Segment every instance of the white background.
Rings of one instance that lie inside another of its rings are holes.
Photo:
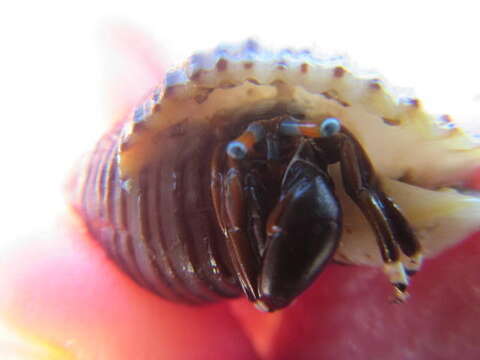
[[[51,224],[64,205],[61,186],[76,157],[89,146],[102,130],[106,118],[114,112],[108,105],[111,98],[108,94],[111,67],[112,54],[107,51],[109,30],[118,26],[143,32],[157,44],[160,52],[173,63],[185,58],[194,50],[211,48],[220,42],[235,42],[252,36],[271,46],[312,47],[320,51],[334,51],[348,55],[364,68],[377,70],[396,86],[412,88],[428,109],[438,113],[449,113],[458,121],[474,121],[480,118],[480,65],[478,11],[471,2],[449,2],[327,1],[212,1],[136,1],[60,2],[42,0],[27,2],[13,2],[0,8],[0,233],[0,249],[23,235],[40,231]]]

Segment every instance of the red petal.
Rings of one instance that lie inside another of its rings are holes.
[[[266,353],[268,359],[434,359],[478,359],[480,355],[480,280],[478,276],[480,268],[480,236],[476,235],[457,247],[434,259],[427,261],[423,269],[416,276],[411,287],[411,297],[403,306],[387,302],[391,289],[385,277],[380,270],[370,268],[332,265],[322,274],[314,286],[292,306],[283,312],[281,322],[272,333],[255,333],[255,326],[251,338],[264,338],[255,342],[265,349],[264,341],[268,341],[270,345]],[[251,315],[247,323],[254,324],[256,315]]]
[[[168,57],[154,40],[141,31],[128,24],[109,24],[101,34],[102,42],[102,49],[105,53],[105,66],[104,70],[108,79],[108,97],[111,106],[113,115],[109,120],[114,121],[121,119],[131,111],[133,107],[141,103],[141,99],[147,95],[151,89],[161,83],[165,73],[165,66]]]
[[[81,224],[67,217],[56,228],[37,234],[9,249],[0,266],[2,281],[0,285],[0,316],[6,318],[6,325],[22,334],[28,334],[65,349],[81,359],[206,359],[213,359],[220,353],[222,358],[235,359],[255,359],[256,355],[248,339],[230,312],[226,303],[201,308],[178,305],[164,301],[139,287],[117,269],[95,242],[88,238]]]

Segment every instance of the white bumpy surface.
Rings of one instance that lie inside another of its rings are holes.
[[[457,127],[446,117],[437,117],[425,112],[418,100],[395,98],[378,79],[369,79],[356,76],[347,69],[342,58],[317,59],[308,51],[281,50],[273,53],[250,40],[236,46],[221,46],[210,52],[195,54],[182,66],[169,72],[162,86],[156,89],[151,97],[138,107],[124,127],[119,156],[120,167],[128,188],[132,189],[139,171],[155,156],[162,156],[154,139],[158,133],[186,120],[198,124],[212,124],[220,118],[237,121],[246,115],[265,113],[281,104],[290,112],[305,114],[306,118],[314,120],[326,115],[335,117],[354,134],[365,149],[382,181],[386,192],[397,203],[412,225],[421,242],[426,256],[431,256],[463,239],[480,228],[480,201],[478,197],[457,192],[453,187],[460,189],[480,163],[480,150],[476,141]],[[337,167],[331,171],[337,184],[336,188],[344,210],[344,229],[341,245],[335,257],[340,260],[358,264],[381,265],[381,259],[372,233],[363,216],[343,191]]]

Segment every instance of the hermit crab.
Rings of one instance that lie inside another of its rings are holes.
[[[478,197],[465,187],[480,161],[480,149],[474,137],[455,126],[448,116],[435,117],[424,111],[418,99],[395,97],[381,81],[354,75],[339,58],[317,58],[308,51],[269,51],[250,40],[235,46],[221,46],[210,52],[195,54],[182,66],[169,72],[161,85],[121,123],[104,135],[78,171],[72,200],[91,232],[115,262],[139,284],[172,301],[197,304],[243,294],[262,311],[274,311],[288,305],[312,284],[329,261],[383,267],[393,287],[394,301],[405,301],[410,277],[418,271],[424,256],[432,256],[479,229],[480,202]]]

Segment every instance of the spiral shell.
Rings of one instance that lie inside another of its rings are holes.
[[[169,72],[164,81],[125,121],[103,136],[78,175],[73,201],[94,237],[101,243],[113,260],[142,285],[171,300],[195,303],[213,301],[220,297],[235,297],[241,292],[225,245],[224,236],[217,222],[210,192],[211,164],[217,144],[225,143],[236,137],[250,122],[283,114],[299,114],[311,120],[333,115],[356,137],[370,158],[388,195],[399,205],[418,236],[427,256],[433,255],[464,238],[479,228],[480,202],[476,196],[459,191],[473,173],[480,159],[480,150],[475,140],[453,124],[448,117],[436,117],[424,111],[418,99],[395,99],[380,80],[358,77],[349,71],[341,58],[316,59],[309,51],[284,50],[272,53],[251,40],[237,46],[221,46],[211,52],[195,54],[182,66]],[[344,262],[378,266],[382,264],[372,232],[361,213],[344,193],[338,168],[331,170],[344,213],[344,229],[336,259]]]

